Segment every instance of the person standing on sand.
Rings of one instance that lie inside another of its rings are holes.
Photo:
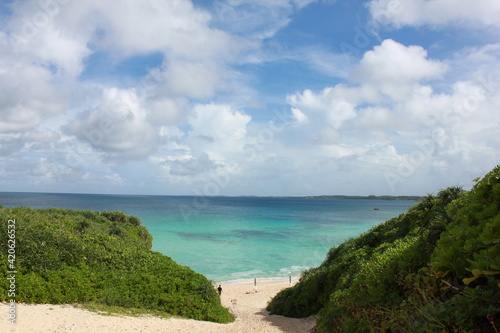
[[[222,292],[222,288],[220,284],[217,289],[219,294],[220,296]]]

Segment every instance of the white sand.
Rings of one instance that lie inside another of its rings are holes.
[[[87,333],[92,332],[108,333],[123,332],[176,332],[203,333],[220,332],[241,333],[270,332],[307,333],[315,326],[314,318],[296,319],[273,315],[269,315],[265,308],[269,300],[279,291],[289,286],[288,280],[265,280],[258,280],[257,293],[254,289],[253,281],[222,283],[223,290],[221,298],[222,304],[229,309],[236,317],[235,322],[228,324],[221,324],[177,318],[163,319],[155,317],[125,317],[105,316],[68,305],[33,305],[17,304],[17,321],[15,325],[9,325],[7,315],[8,309],[6,304],[1,304],[2,314],[0,321],[0,332],[16,333],[75,332]]]

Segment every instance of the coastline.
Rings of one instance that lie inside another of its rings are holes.
[[[221,302],[223,306],[229,309],[236,319],[233,323],[223,324],[172,317],[167,319],[151,316],[130,317],[121,315],[118,316],[104,313],[100,314],[72,305],[59,305],[41,304],[35,305],[17,304],[18,317],[15,326],[2,323],[2,327],[8,326],[4,332],[13,333],[78,332],[122,332],[126,333],[160,331],[158,332],[227,333],[239,332],[244,333],[262,332],[277,333],[298,333],[309,332],[315,325],[315,317],[298,319],[269,314],[265,309],[270,299],[283,289],[289,287],[288,281],[284,282],[282,278],[257,279],[257,291],[253,287],[253,280],[242,280],[221,282],[223,289],[221,296]],[[6,303],[1,305],[7,307]]]
[[[0,193],[0,203],[7,208],[24,206],[39,209],[54,207],[71,210],[118,211],[140,218],[142,226],[146,227],[153,238],[152,250],[170,257],[182,266],[186,266],[214,281],[220,282],[257,277],[266,277],[296,275],[305,269],[319,266],[332,246],[339,245],[345,240],[367,231],[375,225],[404,212],[410,203],[405,201],[327,200],[299,198],[285,199],[260,197],[253,199],[234,197],[223,198],[219,197],[210,198],[203,209],[191,211],[194,206],[193,197],[108,195],[104,199],[102,195],[84,194],[33,194],[19,193],[7,195]],[[226,209],[241,217],[234,220]],[[301,242],[300,249],[296,244],[297,240]],[[185,212],[178,207],[187,207]],[[236,250],[227,252],[228,247]],[[192,250],[201,247],[201,251]],[[186,218],[191,223],[184,223]],[[186,247],[187,242],[193,245]]]

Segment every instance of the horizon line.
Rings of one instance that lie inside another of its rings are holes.
[[[154,196],[177,197],[197,197],[220,198],[226,197],[229,198],[246,198],[244,197],[253,198],[318,198],[329,199],[327,198],[336,199],[351,199],[390,198],[414,198],[416,199],[424,197],[421,195],[390,195],[386,194],[380,195],[366,195],[332,194],[306,195],[212,195],[180,194],[128,194],[108,193],[66,192],[40,192],[8,191],[0,191],[0,193],[9,194],[51,194],[84,195],[122,196]]]

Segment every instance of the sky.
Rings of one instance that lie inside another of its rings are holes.
[[[470,189],[474,181],[500,163],[500,1],[496,0],[173,0],[85,0],[0,0],[0,191],[172,195],[231,195],[300,196],[336,194],[357,195],[425,195],[453,185]]]

